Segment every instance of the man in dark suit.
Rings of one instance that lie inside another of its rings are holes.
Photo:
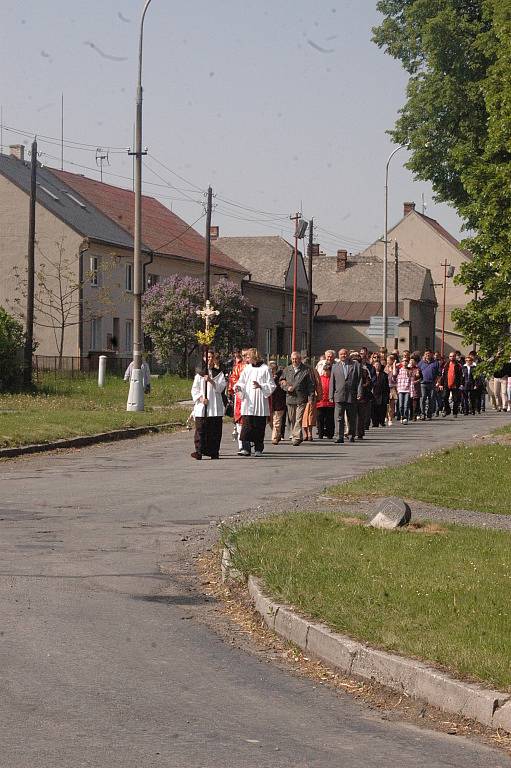
[[[330,380],[329,399],[335,403],[335,414],[338,427],[338,434],[337,443],[344,443],[344,423],[345,415],[347,413],[349,438],[350,442],[354,442],[356,427],[356,401],[362,398],[362,385],[360,363],[354,360],[350,360],[348,350],[343,348],[339,350],[339,362],[333,366]]]

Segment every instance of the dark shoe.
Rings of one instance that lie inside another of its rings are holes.
[[[336,445],[337,444],[344,444],[344,439],[339,439],[341,438],[335,440]]]
[[[214,455],[210,457],[212,460],[217,460],[219,459],[219,455]]]
[[[354,436],[350,436],[349,438],[349,442],[354,444],[355,440]]]
[[[301,440],[299,441],[292,441],[292,445],[295,446],[299,446],[303,441]]]
[[[364,436],[362,435],[358,435],[357,438],[359,440],[363,440],[364,438]]]
[[[190,454],[192,458],[196,459],[197,460],[201,460],[202,458],[202,454],[196,451],[195,451]]]

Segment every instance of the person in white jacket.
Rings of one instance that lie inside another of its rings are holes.
[[[222,393],[226,386],[226,380],[224,374],[215,364],[215,356],[213,352],[208,352],[208,370],[196,373],[192,387],[191,393],[194,404],[193,415],[195,419],[195,434],[194,439],[195,451],[191,453],[191,457],[197,460],[201,460],[204,454],[212,459],[218,459],[222,433],[222,421],[224,414],[224,408]]]
[[[269,398],[276,387],[273,377],[268,367],[260,358],[257,349],[253,348],[248,351],[247,357],[248,363],[244,368],[235,386],[235,391],[239,393],[241,400],[242,427],[240,437],[243,446],[237,455],[250,456],[251,452],[251,443],[254,443],[254,456],[258,457],[262,456],[264,448],[264,435],[269,413]]]

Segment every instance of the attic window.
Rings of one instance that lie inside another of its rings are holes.
[[[66,195],[74,202],[83,209],[86,209],[86,205],[77,198],[73,196],[70,192],[65,192]]]
[[[50,196],[53,200],[58,201],[59,201],[59,198],[47,188],[44,186],[40,184],[36,185],[43,191]]]

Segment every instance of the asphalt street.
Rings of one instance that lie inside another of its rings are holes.
[[[364,442],[339,446],[326,441],[292,447],[288,441],[276,447],[268,445],[263,459],[239,458],[226,428],[220,462],[195,462],[188,456],[193,449],[191,433],[154,436],[79,450],[0,463],[0,768],[153,768],[386,768],[392,766],[431,768],[509,768],[511,761],[504,753],[464,739],[385,720],[351,696],[324,689],[231,646],[194,617],[202,596],[190,593],[179,578],[161,574],[160,563],[177,561],[182,555],[184,536],[198,536],[203,529],[238,511],[313,490],[380,465],[396,463],[421,452],[454,443],[511,422],[511,413],[427,422],[372,431]]]

